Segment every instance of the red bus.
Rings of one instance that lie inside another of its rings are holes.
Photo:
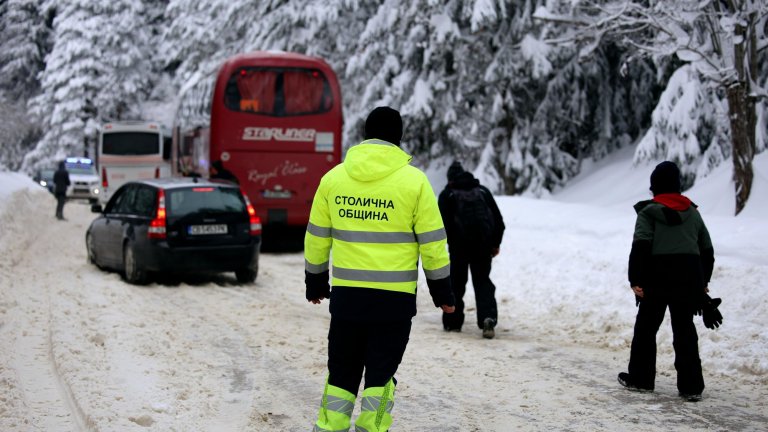
[[[312,201],[320,179],[328,170],[341,162],[341,140],[343,123],[341,93],[335,73],[328,64],[321,59],[294,53],[267,51],[237,55],[225,61],[216,73],[203,78],[183,90],[174,122],[172,169],[174,175],[195,175],[210,177],[210,165],[218,161],[235,176],[255,207],[264,227],[264,233],[267,238],[270,230],[279,226],[306,228]]]

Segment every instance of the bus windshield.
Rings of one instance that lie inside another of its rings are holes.
[[[254,67],[243,67],[230,76],[225,91],[225,106],[232,111],[253,113],[280,117],[287,116],[315,114],[329,111],[333,103],[333,99],[328,81],[320,71],[313,69]]]
[[[158,133],[144,132],[114,132],[112,133],[103,133],[102,155],[155,155],[160,154],[160,142]]]

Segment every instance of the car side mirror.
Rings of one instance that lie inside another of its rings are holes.
[[[94,213],[102,213],[103,211],[102,206],[99,204],[95,204],[91,205],[91,212]]]

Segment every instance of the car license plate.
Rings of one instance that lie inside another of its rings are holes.
[[[290,199],[291,197],[291,191],[284,190],[280,191],[272,190],[267,190],[263,191],[263,197],[267,199]]]
[[[227,224],[209,224],[207,225],[190,225],[188,228],[188,233],[191,235],[202,235],[223,234],[227,233]]]

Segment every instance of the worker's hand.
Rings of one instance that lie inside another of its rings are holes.
[[[497,247],[492,249],[491,254],[492,257],[496,257],[499,253],[500,252],[500,248]]]
[[[631,288],[637,297],[642,298],[643,298],[644,293],[642,288],[638,286],[631,287]]]
[[[308,301],[312,303],[313,304],[321,304],[322,299],[309,299]]]
[[[444,313],[453,313],[455,310],[455,306],[441,305],[441,308]]]

